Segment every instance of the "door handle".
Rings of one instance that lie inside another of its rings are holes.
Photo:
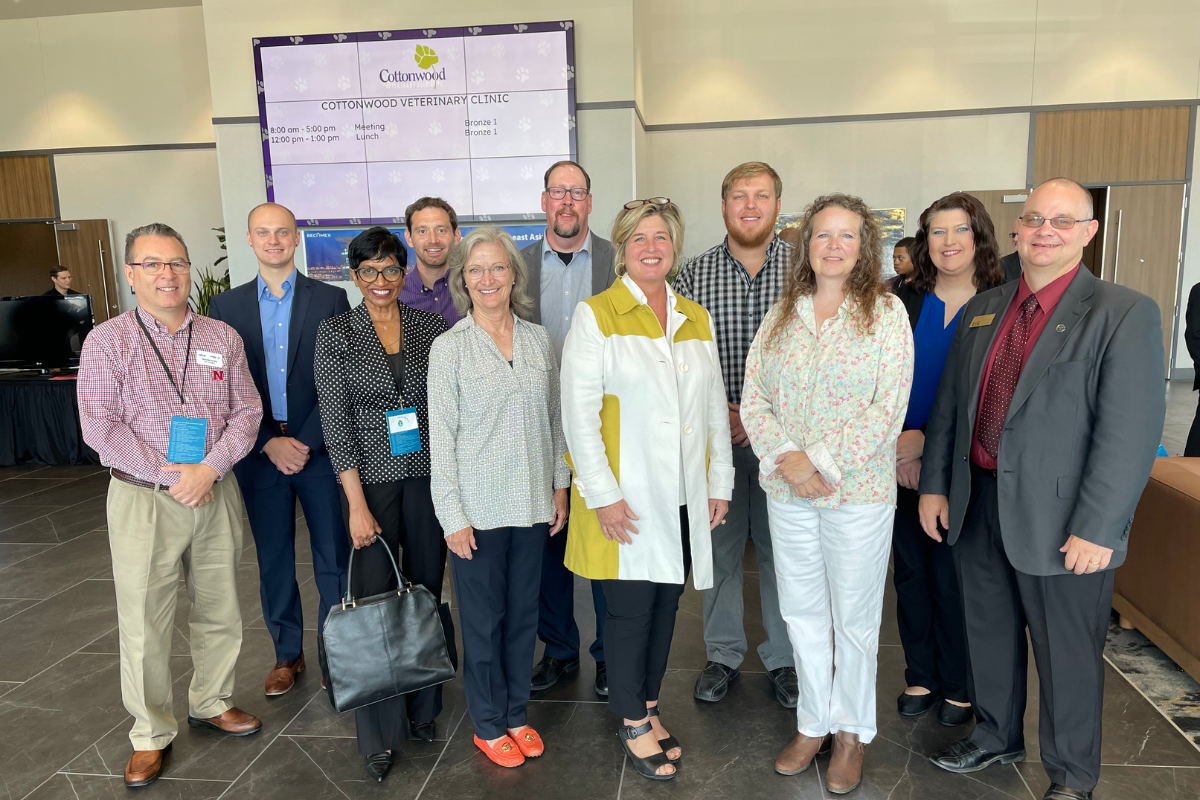
[[[1121,239],[1122,221],[1123,209],[1118,211],[1116,239],[1114,258],[1114,269],[1112,282],[1117,284],[1117,279],[1119,266]]]
[[[100,273],[102,285],[104,293],[106,315],[111,316],[112,307],[110,301],[107,289],[107,278],[105,270],[105,263],[102,240],[98,239],[97,242],[100,261]]]

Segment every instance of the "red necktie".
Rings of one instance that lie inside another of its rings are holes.
[[[1038,307],[1037,297],[1032,293],[1021,305],[1018,317],[999,345],[979,412],[978,429],[978,440],[990,457],[996,458],[1002,430],[1021,370],[1033,315]]]

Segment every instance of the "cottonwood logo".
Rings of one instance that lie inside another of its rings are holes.
[[[433,48],[423,45],[416,45],[414,53],[414,60],[421,72],[407,72],[396,70],[381,69],[378,79],[382,82],[427,84],[436,88],[438,80],[446,80],[446,71],[444,67],[440,69],[433,69],[439,59]]]

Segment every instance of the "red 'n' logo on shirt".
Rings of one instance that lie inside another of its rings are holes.
[[[213,380],[223,380],[223,370],[213,370]]]

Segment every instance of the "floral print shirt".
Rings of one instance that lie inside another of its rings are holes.
[[[765,317],[748,352],[740,418],[760,462],[760,482],[770,497],[782,502],[802,500],[818,508],[896,502],[895,451],[907,409],[914,365],[914,349],[911,328],[903,303],[888,293],[876,299],[872,334],[861,332],[855,301],[848,296],[834,317],[825,321],[818,335],[812,296],[801,297],[781,341],[767,345],[766,339],[783,310],[778,302]],[[803,450],[835,492],[831,495],[809,499],[798,498],[775,468],[775,459],[785,452]]]

